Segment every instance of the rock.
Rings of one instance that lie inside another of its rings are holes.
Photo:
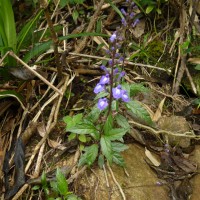
[[[127,200],[169,200],[168,193],[169,189],[165,186],[159,186],[156,184],[159,180],[156,175],[146,163],[144,159],[145,159],[144,148],[138,145],[134,144],[130,144],[129,149],[124,152],[123,156],[125,160],[126,164],[126,169],[129,175],[129,177],[125,175],[123,168],[115,165],[111,166],[116,179],[123,189]],[[110,173],[108,169],[106,169],[108,178],[109,187],[107,187],[106,177],[105,179],[104,171],[97,167],[91,171],[87,171],[83,177],[77,181],[77,191],[81,191],[83,199],[88,200],[108,200],[106,199],[115,200],[120,200],[123,198],[119,192],[118,188],[114,182]]]
[[[158,125],[159,129],[160,129],[172,132],[175,134],[183,134],[190,131],[190,128],[188,123],[184,117],[178,116],[169,116],[171,117],[164,116],[158,121]],[[190,138],[171,135],[164,135],[167,137],[166,139],[170,145],[171,146],[179,145],[180,147],[185,148],[189,147],[191,139]]]

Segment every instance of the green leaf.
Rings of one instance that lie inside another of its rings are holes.
[[[76,135],[76,133],[71,133],[68,137],[69,142],[70,141],[74,139],[75,139]]]
[[[110,113],[107,119],[103,128],[104,128],[104,133],[106,134],[107,133],[112,129],[113,125],[113,118],[111,114]]]
[[[58,194],[59,193],[57,185],[57,182],[55,181],[51,181],[50,184],[51,187],[54,192],[54,193]]]
[[[153,125],[153,123],[149,114],[143,106],[142,108],[142,105],[137,101],[131,101],[126,104],[127,108],[131,111],[130,114],[135,118],[142,123],[144,123],[151,126]]]
[[[63,121],[67,124],[67,128],[70,128],[81,122],[83,115],[84,114],[80,113],[76,115],[75,115],[71,117],[72,116],[65,116],[63,119]]]
[[[123,158],[119,153],[115,152],[114,151],[113,158],[113,162],[122,167],[126,166],[125,165],[125,163]]]
[[[101,153],[98,158],[98,166],[102,169],[105,162],[104,161],[104,157]]]
[[[107,159],[111,164],[112,161],[113,153],[111,144],[111,140],[105,136],[102,136],[100,140],[101,149],[102,153]]]
[[[79,135],[78,138],[81,142],[85,143],[87,140],[85,135]]]
[[[117,114],[115,117],[116,120],[118,125],[121,126],[121,127],[129,130],[130,128],[130,126],[127,119],[122,115],[121,114]]]
[[[32,190],[36,190],[40,189],[40,185],[36,185],[31,188]]]
[[[98,145],[96,144],[91,145],[90,147],[86,147],[84,150],[85,152],[81,157],[79,161],[79,164],[77,165],[81,166],[87,164],[89,166],[91,166],[93,164],[97,157],[98,153]]]
[[[47,185],[47,181],[45,172],[43,171],[42,175],[41,176],[41,181],[42,187],[46,187]]]
[[[68,185],[67,181],[65,177],[59,168],[57,168],[56,173],[57,186],[58,190],[61,195],[67,195],[68,191]]]
[[[27,63],[30,60],[34,57],[43,53],[49,49],[50,49],[50,48],[53,43],[51,39],[50,41],[48,41],[44,43],[39,43],[35,44],[33,48],[26,54],[25,55],[23,59],[23,61]],[[83,37],[86,36],[94,36],[109,37],[108,35],[99,33],[85,32],[84,33],[74,34],[70,34],[66,36],[59,37],[60,42],[61,41],[73,38]]]
[[[37,24],[36,23],[40,17],[43,12],[43,10],[40,10],[36,16],[32,19],[25,25],[23,27],[19,34],[18,33],[17,40],[17,54],[20,51],[21,47],[25,47],[23,46],[26,40],[26,37],[27,39],[30,35],[30,34],[32,35],[31,29],[33,32],[32,28],[35,28],[33,27]]]
[[[109,131],[109,132],[105,134],[108,139],[112,141],[117,140],[119,140],[125,135],[128,130],[129,129],[121,128],[116,128]]]
[[[94,106],[91,111],[87,116],[87,120],[92,122],[95,123],[99,118],[99,116],[101,112],[98,108],[97,106]]]
[[[18,101],[24,110],[26,109],[23,103],[24,101],[24,99],[22,95],[15,91],[9,90],[5,91],[1,91],[0,94],[0,99],[4,98],[13,97]]]
[[[87,123],[80,123],[82,124],[78,124],[72,127],[68,128],[67,129],[68,132],[72,132],[78,134],[86,134],[97,133],[98,131],[94,125]]]
[[[196,71],[197,70],[200,70],[200,64],[199,64],[195,66]]]
[[[76,24],[77,24],[77,20],[79,16],[79,12],[76,10],[74,10],[72,14],[72,17],[75,23]]]
[[[1,9],[0,16],[2,22],[3,20],[3,26],[7,40],[8,47],[12,47],[13,51],[16,52],[16,43],[17,45],[16,33],[15,22],[14,15],[11,2],[10,0],[0,0],[0,11]]]
[[[119,15],[121,18],[124,18],[123,14],[121,12],[115,4],[113,4],[111,0],[106,0],[111,6]]]
[[[139,93],[144,93],[149,92],[148,88],[146,88],[143,84],[139,83],[134,83],[130,85],[130,96],[134,96],[138,94]]]
[[[146,14],[148,14],[156,7],[153,5],[151,5],[147,7],[146,10]]]
[[[71,194],[67,196],[67,200],[82,200],[76,196],[77,195]]]
[[[128,149],[128,146],[122,143],[118,142],[112,142],[111,144],[112,146],[112,150],[115,152],[119,152],[117,153],[124,151]]]

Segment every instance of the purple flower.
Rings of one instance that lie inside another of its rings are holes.
[[[98,106],[99,110],[103,110],[108,106],[108,102],[106,98],[100,98],[98,101]]]
[[[121,90],[121,97],[124,102],[129,102],[131,100],[129,98],[126,90]]]
[[[133,18],[135,15],[134,11],[133,13],[132,11],[129,16],[131,20],[132,18],[133,20]]]
[[[98,83],[94,89],[94,93],[98,94],[100,92],[104,90],[104,86],[99,83]]]
[[[107,75],[102,76],[99,83],[102,85],[104,85],[108,83],[109,83],[110,80],[109,75],[110,74],[105,74]]]
[[[126,11],[122,8],[121,10],[122,14],[126,16],[127,15]]]
[[[139,22],[139,19],[136,19],[134,23],[132,25],[133,29]]]
[[[116,67],[113,72],[114,75],[116,75],[119,71],[118,67],[117,69]]]
[[[121,23],[125,26],[127,26],[127,22],[126,22],[125,18],[122,18]]]
[[[111,58],[108,62],[111,67],[113,64],[113,62]]]
[[[114,98],[117,99],[121,98],[121,85],[116,86],[118,87],[112,89],[112,93]]]
[[[110,40],[112,44],[116,39],[117,37],[116,32],[115,32],[111,35]]]

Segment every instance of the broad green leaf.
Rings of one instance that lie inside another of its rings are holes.
[[[78,114],[73,116],[73,120],[75,124],[80,123],[83,117],[83,114],[81,113]]]
[[[118,152],[118,153],[128,149],[128,146],[122,143],[118,142],[112,142],[111,145],[112,145],[112,149],[114,152]]]
[[[125,165],[125,163],[123,158],[119,153],[115,152],[114,151],[113,158],[113,162],[122,167],[126,166]]]
[[[104,128],[104,132],[106,136],[106,132],[107,133],[112,129],[113,125],[113,118],[111,114],[110,113],[105,123]]]
[[[147,7],[146,10],[146,14],[148,14],[156,7],[153,5],[151,5]]]
[[[70,141],[76,138],[76,133],[71,133],[68,137],[69,142]]]
[[[105,162],[104,159],[104,157],[101,153],[98,158],[98,166],[102,169]]]
[[[127,119],[122,115],[121,114],[117,114],[115,117],[116,120],[118,125],[121,126],[121,127],[129,130],[130,128],[130,124],[129,124]]]
[[[58,194],[59,193],[57,185],[57,182],[55,181],[50,181],[50,184],[51,188],[54,192],[54,193]]]
[[[70,116],[65,116],[64,118],[63,116],[63,121],[67,124],[71,122],[72,121],[72,117]]]
[[[80,198],[73,194],[71,194],[67,196],[67,200],[82,200]]]
[[[68,185],[67,181],[65,177],[59,168],[57,168],[56,172],[56,176],[57,186],[58,190],[61,195],[67,195],[68,191]]]
[[[96,144],[91,145],[90,147],[86,147],[84,150],[85,152],[81,157],[79,161],[79,164],[77,165],[81,166],[87,164],[89,166],[91,166],[93,164],[97,157],[98,153],[98,145]]]
[[[137,101],[131,101],[126,104],[127,108],[131,111],[130,114],[135,118],[142,123],[144,123],[151,126],[153,125],[153,123],[149,114],[143,106],[142,108],[142,105]]]
[[[78,124],[72,127],[68,128],[67,129],[68,132],[72,132],[78,134],[86,134],[97,133],[98,131],[95,126],[87,123],[80,123],[82,124]]]
[[[87,140],[85,135],[79,135],[78,138],[81,142],[85,143]]]
[[[143,93],[149,92],[148,88],[146,88],[143,84],[139,83],[134,83],[130,85],[130,96],[134,96],[137,95],[137,94],[142,92]]]
[[[109,131],[109,132],[105,134],[108,139],[112,141],[117,140],[119,140],[125,135],[128,130],[129,129],[121,128],[116,128]]]
[[[26,109],[23,103],[24,101],[23,96],[17,92],[16,91],[8,90],[6,91],[1,91],[0,94],[0,99],[10,97],[14,97],[20,104],[24,110]]]
[[[196,71],[197,70],[200,70],[200,64],[199,64],[195,66]]]
[[[99,118],[99,116],[101,112],[98,108],[97,106],[94,106],[91,111],[87,116],[87,120],[93,122],[93,123],[97,121]]]
[[[102,153],[107,159],[111,164],[112,161],[113,153],[111,144],[111,140],[105,136],[102,136],[100,140],[101,149]]]

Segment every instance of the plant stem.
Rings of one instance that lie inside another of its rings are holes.
[[[110,91],[109,104],[107,116],[106,118],[108,118],[109,114],[111,113],[111,109],[113,97],[112,92],[114,80],[113,82],[114,75],[113,72],[114,72],[115,58],[116,50],[114,50],[112,54],[112,62],[110,76]],[[115,43],[114,45],[116,45]]]

